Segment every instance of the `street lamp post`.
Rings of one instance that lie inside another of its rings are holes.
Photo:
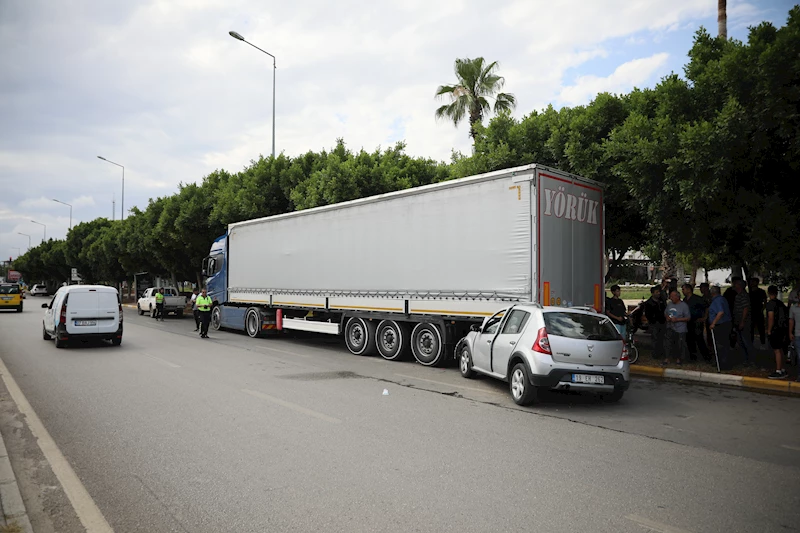
[[[98,155],[97,157],[102,160],[122,168],[122,193],[121,208],[122,206],[121,212],[122,214],[120,219],[124,220],[124,173],[125,167],[122,165],[115,162],[109,160],[103,157]]]
[[[18,232],[18,234],[25,236],[28,238],[28,246],[26,250],[26,251],[30,249],[31,243],[31,236],[27,234],[21,233]]]
[[[32,220],[31,221],[31,222],[39,225],[42,225],[44,230],[43,237],[43,241],[46,240],[46,225],[42,223]]]
[[[253,44],[248,41],[240,34],[234,31],[229,31],[229,36],[246,43],[273,58],[273,98],[272,121],[272,157],[275,158],[275,117],[276,73],[276,60],[275,56]]]
[[[72,223],[72,205],[61,201],[56,199],[53,199],[53,201],[69,207],[70,209],[70,219],[69,228],[71,231]]]

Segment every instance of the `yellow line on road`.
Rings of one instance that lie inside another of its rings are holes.
[[[26,419],[28,425],[46,459],[63,488],[79,519],[88,533],[113,533],[113,530],[64,456],[13,378],[1,358],[0,360],[0,372],[10,395]]]
[[[403,377],[409,379],[417,380],[422,381],[438,384],[459,389],[463,389],[475,391],[487,394],[498,395],[504,395],[498,392],[472,387],[461,385],[457,385],[450,383],[427,379],[401,374],[395,373],[396,376]]]
[[[246,389],[242,389],[242,392],[250,395],[273,403],[306,415],[331,423],[341,423],[341,420],[337,419],[290,402],[256,391]]]

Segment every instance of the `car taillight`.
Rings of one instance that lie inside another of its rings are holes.
[[[622,354],[620,360],[621,361],[628,361],[629,359],[629,353],[627,345],[623,340],[622,346],[623,344]]]
[[[542,327],[538,332],[537,337],[532,347],[534,351],[545,354],[552,355],[548,336],[547,335],[546,327]]]

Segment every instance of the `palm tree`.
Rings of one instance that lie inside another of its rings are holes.
[[[500,92],[505,82],[504,78],[496,74],[498,63],[494,62],[487,64],[482,56],[474,59],[456,59],[454,69],[458,82],[454,85],[443,85],[438,88],[436,94],[437,99],[449,94],[451,102],[438,108],[435,115],[438,120],[444,118],[452,120],[456,127],[465,116],[469,113],[470,131],[470,137],[474,140],[476,135],[475,124],[482,121],[484,113],[488,113],[491,109],[489,98],[494,98],[494,112],[498,113],[513,110],[516,105],[516,99],[513,94]]]
[[[727,25],[726,0],[718,0],[718,33],[719,37],[727,40]]]

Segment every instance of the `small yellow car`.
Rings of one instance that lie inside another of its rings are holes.
[[[0,286],[0,309],[14,309],[18,312],[23,312],[22,291],[18,283],[2,283]]]

